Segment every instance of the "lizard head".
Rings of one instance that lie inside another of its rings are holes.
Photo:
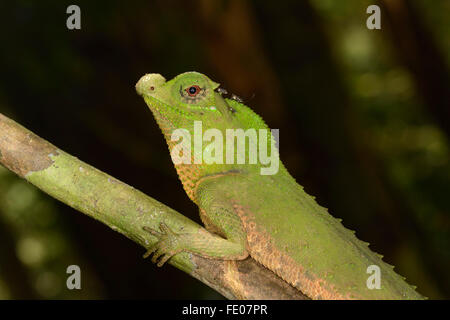
[[[147,74],[142,77],[136,85],[136,90],[144,99],[146,103],[151,110],[157,122],[167,139],[172,134],[173,130],[183,128],[189,131],[193,135],[194,121],[202,121],[205,125],[212,126],[219,126],[224,125],[231,120],[231,110],[219,93],[215,91],[220,85],[214,82],[206,76],[200,73],[194,72],[186,72],[169,81],[159,74]]]
[[[183,139],[190,134],[190,141],[194,141],[194,122],[201,121],[203,130],[214,128],[224,130],[235,125],[234,112],[236,112],[216,90],[220,85],[202,74],[195,72],[185,72],[168,81],[161,74],[145,74],[136,84],[136,92],[142,96],[152,113],[165,137],[167,143],[172,154],[178,143],[172,139],[175,131],[184,130]],[[219,167],[214,165],[194,164],[193,158],[190,164],[174,164],[186,191],[191,198],[196,182],[199,178],[216,170],[221,171]]]

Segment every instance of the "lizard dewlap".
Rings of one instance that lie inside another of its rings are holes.
[[[162,266],[172,255],[183,251],[209,258],[229,260],[245,258],[249,255],[312,299],[422,299],[423,297],[375,253],[370,250],[367,244],[359,240],[325,209],[317,204],[313,197],[309,196],[288,172],[280,161],[278,165],[278,154],[274,136],[262,119],[238,99],[225,98],[217,83],[201,73],[187,72],[167,81],[160,74],[148,74],[143,76],[136,85],[136,90],[144,99],[154,116],[167,142],[179,177],[188,196],[199,207],[201,218],[207,230],[194,234],[174,232],[163,223],[160,230],[145,229],[160,241],[147,252],[147,256],[153,253],[152,260]]]

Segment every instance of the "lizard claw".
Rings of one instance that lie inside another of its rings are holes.
[[[143,258],[146,258],[153,254],[151,261],[159,267],[163,266],[171,257],[182,250],[179,240],[180,236],[174,232],[164,223],[160,223],[160,228],[161,232],[155,230],[151,228],[144,226],[143,229],[159,239],[159,241],[146,250],[148,251],[143,255]],[[161,259],[158,261],[159,257]]]

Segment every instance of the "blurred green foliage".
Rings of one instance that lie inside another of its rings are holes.
[[[432,82],[436,79],[418,79],[392,35],[396,30],[386,17],[387,8],[382,5],[382,30],[368,30],[365,24],[367,7],[372,1],[338,1],[324,0],[271,2],[267,1],[78,1],[82,14],[82,30],[68,31],[65,25],[69,1],[19,1],[1,3],[0,40],[0,111],[64,150],[150,195],[199,222],[197,210],[184,193],[173,169],[165,143],[149,112],[134,90],[134,84],[143,73],[158,72],[169,78],[185,71],[195,70],[206,74],[240,96],[273,127],[280,129],[281,156],[291,174],[335,216],[344,219],[344,225],[357,231],[357,236],[367,242],[424,294],[432,298],[450,298],[450,213],[448,204],[450,187],[449,138],[419,83],[423,80]],[[48,197],[0,167],[0,298],[12,299],[19,298],[219,298],[217,293],[171,267],[158,269],[140,258],[144,250],[118,234]],[[423,31],[439,50],[443,64],[450,64],[450,5],[448,1],[434,1],[432,7],[424,0],[409,1]],[[75,263],[82,268],[82,291],[66,290],[66,267]],[[416,65],[426,67],[428,62],[417,60]]]

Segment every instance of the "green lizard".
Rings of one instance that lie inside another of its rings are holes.
[[[194,234],[174,232],[162,222],[159,231],[148,228],[145,229],[160,240],[148,250],[144,257],[153,254],[152,261],[161,266],[172,256],[183,251],[214,259],[235,260],[244,259],[249,255],[312,299],[420,299],[424,298],[400,276],[393,271],[393,267],[383,262],[380,255],[372,252],[365,243],[357,239],[353,232],[343,227],[339,219],[334,218],[309,195],[303,189],[280,163],[276,174],[262,174],[263,163],[254,164],[249,161],[255,151],[267,146],[272,155],[279,155],[271,132],[267,130],[266,143],[256,145],[251,139],[235,153],[246,158],[244,163],[194,161],[199,154],[210,152],[211,145],[203,143],[201,150],[194,150],[188,161],[175,163],[175,167],[185,190],[192,201],[199,206],[201,218],[207,230]],[[226,129],[269,129],[263,120],[238,99],[227,99],[222,96],[224,90],[206,76],[196,72],[186,72],[167,82],[161,74],[148,74],[142,77],[136,85],[136,89],[151,110],[168,143],[172,156],[179,143],[172,136],[177,129],[183,129],[181,137],[190,143],[189,136],[194,136],[195,121],[200,121],[205,129],[216,129],[226,137]],[[380,288],[368,288],[367,280],[371,275],[367,269],[375,264],[380,272]],[[223,150],[214,150],[225,155],[227,149],[223,144]]]

